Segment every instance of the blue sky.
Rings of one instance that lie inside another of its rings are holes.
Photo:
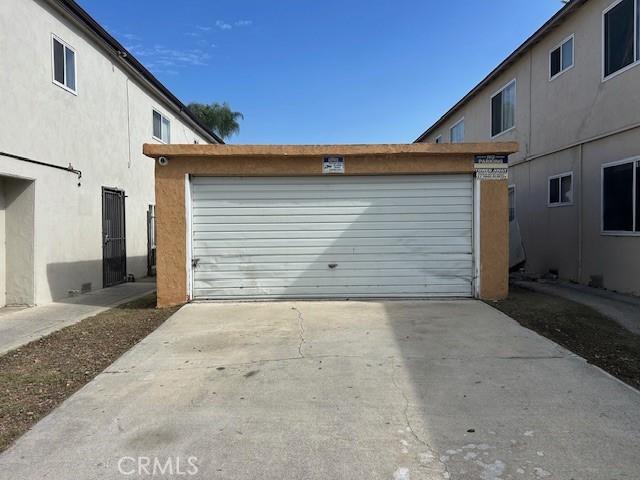
[[[185,103],[223,101],[245,114],[240,134],[229,139],[229,143],[391,143],[412,141],[563,5],[559,0],[340,0],[92,0],[79,0],[82,5]]]

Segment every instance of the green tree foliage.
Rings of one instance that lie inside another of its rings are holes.
[[[190,103],[188,107],[198,118],[199,120],[224,140],[232,135],[239,133],[240,127],[239,123],[244,117],[242,113],[233,111],[226,102],[222,104],[215,102],[210,104]]]

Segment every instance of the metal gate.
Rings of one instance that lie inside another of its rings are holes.
[[[102,234],[103,245],[103,287],[107,287],[121,283],[126,282],[126,244],[125,221],[125,195],[124,191],[102,187],[103,235]]]

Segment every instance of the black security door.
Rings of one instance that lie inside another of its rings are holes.
[[[102,187],[103,233],[102,237],[103,245],[103,286],[107,287],[121,283],[126,282],[126,244],[125,221],[125,192],[120,190],[106,188]]]

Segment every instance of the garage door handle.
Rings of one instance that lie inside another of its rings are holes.
[[[334,269],[339,265],[335,263],[331,263],[333,264],[328,264],[328,266],[330,269]]]

